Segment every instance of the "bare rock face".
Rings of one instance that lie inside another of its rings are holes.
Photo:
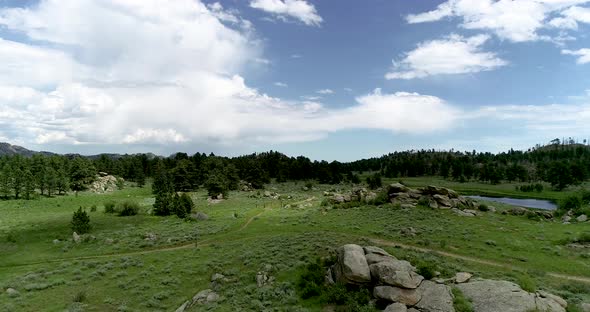
[[[373,294],[375,298],[393,302],[401,303],[408,306],[414,306],[420,301],[421,297],[420,293],[415,289],[405,289],[397,287],[389,286],[375,286]]]
[[[462,291],[466,298],[471,299],[475,312],[492,312],[496,311],[511,312],[526,312],[535,310],[544,311],[565,312],[565,309],[556,301],[550,298],[545,298],[522,290],[518,285],[508,281],[484,280],[479,280],[466,283],[456,285]]]
[[[407,261],[394,260],[392,261],[381,262],[370,265],[371,276],[379,283],[411,289],[414,289],[418,287],[424,278],[420,275],[414,272],[414,267]]]
[[[416,305],[419,310],[423,312],[454,312],[453,301],[453,297],[449,286],[435,283],[431,281],[426,280],[425,279],[417,290],[420,295],[421,299]]]
[[[334,268],[337,282],[356,284],[365,284],[371,282],[371,273],[365,255],[363,248],[361,246],[353,244],[348,244],[338,248],[338,260]]]
[[[393,183],[388,186],[388,192],[389,194],[396,193],[405,193],[409,191],[410,189],[406,186],[400,183]]]

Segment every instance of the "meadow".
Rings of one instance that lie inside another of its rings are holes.
[[[229,198],[218,203],[210,203],[204,190],[191,193],[197,211],[205,213],[210,218],[200,221],[182,220],[175,216],[159,217],[149,215],[154,200],[150,187],[138,188],[130,184],[121,190],[106,194],[82,193],[25,201],[0,201],[0,289],[15,288],[20,294],[10,297],[4,290],[0,295],[0,311],[172,311],[201,290],[212,288],[221,295],[221,301],[205,306],[194,306],[191,311],[322,311],[318,301],[300,299],[295,283],[303,266],[321,256],[330,255],[335,248],[345,243],[380,245],[396,256],[433,267],[444,277],[459,271],[472,272],[477,276],[512,280],[529,288],[548,290],[564,297],[572,304],[590,300],[590,249],[568,247],[566,243],[590,230],[587,223],[567,224],[488,212],[473,218],[460,217],[450,212],[420,207],[404,210],[391,204],[340,209],[322,204],[324,191],[347,190],[351,185],[316,185],[310,190],[304,190],[304,182],[267,184],[266,190],[280,194],[278,199],[262,196],[263,192],[230,192]],[[408,186],[431,184],[447,186],[466,194],[499,195],[517,195],[513,184],[491,185],[476,183],[454,183],[434,178],[403,179]],[[79,243],[72,242],[71,215],[79,206],[89,212],[92,229]],[[141,205],[141,214],[124,217],[104,213],[104,204],[109,201],[122,202],[129,200]],[[272,284],[258,288],[255,275],[262,271],[276,279]],[[568,193],[544,191],[527,197],[558,200]],[[214,273],[224,274],[225,280],[210,282]],[[509,206],[493,204],[500,212]]]

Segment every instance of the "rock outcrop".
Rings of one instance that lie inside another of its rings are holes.
[[[206,289],[198,293],[190,300],[185,301],[180,307],[175,310],[175,312],[183,312],[195,305],[206,305],[217,301],[221,298],[217,293],[210,289]]]
[[[89,190],[96,193],[108,193],[117,190],[117,184],[118,180],[115,176],[109,175],[105,173],[101,173],[100,175],[96,177],[95,181],[90,184]]]
[[[416,272],[415,268],[411,263],[396,258],[380,248],[372,246],[362,247],[358,245],[350,244],[338,248],[337,262],[326,271],[326,284],[332,284],[337,282],[368,287],[379,306],[389,312],[399,311],[426,312],[454,312],[452,287],[457,287],[467,299],[471,301],[475,312],[488,312],[497,311],[514,312],[543,311],[566,312],[567,302],[560,297],[543,291],[532,293],[527,292],[512,282],[480,279],[473,279],[471,273],[459,272],[453,277],[445,280],[439,279],[435,281],[427,280]],[[455,196],[451,191],[444,196]],[[427,192],[434,192],[431,187]]]

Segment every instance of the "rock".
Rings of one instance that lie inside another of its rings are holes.
[[[112,245],[114,242],[114,240],[110,238],[106,238],[108,239],[105,239],[105,244],[110,245]]]
[[[20,296],[20,292],[15,289],[11,288],[7,288],[6,291],[7,295],[12,298],[14,298]]]
[[[81,237],[75,232],[73,232],[72,237],[74,242],[76,243],[80,243],[81,241]]]
[[[420,275],[414,272],[416,270],[408,261],[393,260],[389,261],[371,264],[370,266],[371,275],[377,282],[389,285],[402,287],[409,289],[414,289],[418,287],[424,278]]]
[[[371,254],[375,254],[384,256],[393,257],[388,252],[381,248],[373,246],[365,246],[363,248],[365,255]]]
[[[324,280],[326,285],[333,285],[337,284],[335,282],[333,273],[331,268],[328,268],[326,272]]]
[[[385,300],[392,302],[396,302],[404,304],[409,306],[413,306],[420,301],[421,297],[419,292],[414,289],[404,289],[396,287],[390,286],[376,286],[374,289],[373,294],[375,298]]]
[[[451,211],[460,216],[469,217],[474,217],[475,215],[471,213],[460,210],[456,208],[452,208]]]
[[[175,312],[183,312],[188,308],[191,303],[191,301],[188,301],[188,300],[184,302],[180,307],[175,310]]]
[[[389,194],[396,193],[405,193],[409,191],[410,189],[406,186],[400,183],[393,183],[388,186],[388,192]]]
[[[580,309],[581,308],[583,312],[590,312],[590,303],[583,303],[580,305]]]
[[[588,220],[588,217],[585,215],[583,214],[579,216],[575,219],[579,222],[584,222]]]
[[[155,241],[157,240],[157,236],[153,233],[148,233],[144,234],[144,240],[149,241]]]
[[[475,210],[470,209],[466,209],[462,211],[465,213],[466,213],[470,214],[474,216],[477,216],[478,214],[479,213]]]
[[[369,203],[373,201],[377,198],[377,194],[373,192],[371,192],[367,193],[364,197],[364,201],[368,203]]]
[[[213,274],[211,278],[211,282],[221,281],[225,280],[225,276],[219,273],[214,273],[216,274]]]
[[[416,205],[408,203],[404,203],[406,204],[402,204],[401,203],[400,208],[405,209],[412,209],[416,208]]]
[[[407,312],[407,306],[401,303],[397,302],[389,305],[388,305],[384,311],[385,312]]]
[[[371,282],[371,272],[365,256],[363,248],[358,245],[352,244],[348,244],[338,248],[338,259],[335,266],[336,280],[339,282],[357,284],[362,284]]]
[[[435,194],[434,196],[433,194],[433,199],[439,204],[439,208],[440,206],[447,207],[451,207],[453,206],[453,202],[449,199],[449,197],[443,195]]]
[[[567,301],[560,297],[542,290],[537,292],[538,296],[542,297],[540,298],[545,298],[550,299],[557,303],[558,304],[563,308],[567,308],[568,304]]]
[[[462,291],[466,298],[471,300],[475,311],[482,312],[493,312],[497,311],[510,312],[525,312],[537,309],[541,311],[549,311],[562,312],[566,311],[558,304],[555,306],[551,305],[552,300],[538,300],[535,294],[528,293],[512,282],[491,280],[478,280],[467,283],[459,284],[456,287]]]
[[[433,209],[438,209],[439,207],[438,203],[436,201],[432,200],[430,200],[428,204],[429,207]]]
[[[367,254],[365,257],[368,265],[370,266],[372,264],[383,262],[398,260],[395,257],[391,256],[385,256],[378,254]]]
[[[459,284],[462,283],[468,282],[471,277],[474,276],[470,273],[464,272],[457,272],[455,276],[455,283]]]
[[[420,311],[414,308],[411,308],[406,311],[408,312],[420,312]]]
[[[208,215],[202,212],[197,212],[194,216],[195,219],[200,221],[204,221],[209,219]]]
[[[572,219],[573,218],[567,215],[565,215],[564,217],[563,215],[562,221],[565,222],[570,222]]]
[[[54,239],[53,242],[53,244],[59,244],[61,241],[58,239]]]
[[[488,206],[488,211],[494,213],[497,211],[497,208],[493,206]]]
[[[264,197],[271,197],[272,196],[271,192],[267,191],[266,190],[263,194]]]
[[[435,283],[431,281],[425,280],[416,291],[420,294],[421,300],[417,303],[416,308],[423,312],[454,312],[453,301],[453,297],[449,286]]]
[[[195,295],[192,299],[192,304],[199,304],[201,305],[211,303],[219,300],[219,295],[212,290],[211,289],[208,289],[201,291]]]
[[[99,177],[97,177],[95,181],[90,184],[89,189],[91,191],[97,193],[103,193],[112,192],[118,189],[117,184],[117,178],[111,175],[105,174],[107,173],[102,172]]]
[[[332,200],[337,203],[344,203],[345,201],[345,199],[343,195],[339,194],[335,194],[334,196],[333,194]]]
[[[528,211],[529,210],[523,207],[512,207],[509,211],[509,213],[513,215],[520,216],[526,214]]]
[[[403,228],[400,230],[400,234],[404,236],[416,236],[417,232],[413,227],[409,227],[407,228]]]
[[[456,192],[447,188],[434,186],[433,185],[429,185],[421,189],[421,190],[423,194],[434,195],[441,195],[446,196],[450,198],[457,198],[460,196]]]

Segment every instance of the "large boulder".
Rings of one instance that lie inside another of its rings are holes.
[[[433,185],[429,185],[420,189],[421,190],[423,194],[434,195],[441,195],[446,196],[450,198],[457,198],[459,197],[458,193],[453,190],[447,188],[434,186]]]
[[[454,312],[453,301],[453,297],[449,286],[435,283],[431,281],[425,280],[416,291],[420,294],[421,300],[415,305],[419,310],[423,312]]]
[[[414,289],[418,287],[424,278],[420,275],[414,272],[416,270],[408,261],[392,260],[371,264],[370,267],[371,276],[379,283],[411,289]]]
[[[207,289],[202,291],[201,291],[195,295],[192,299],[192,304],[206,304],[214,302],[219,300],[220,296],[212,290],[211,289]]]
[[[405,193],[411,190],[410,189],[410,188],[400,183],[393,183],[388,186],[388,194],[397,193]]]
[[[414,306],[420,301],[421,297],[420,293],[414,289],[405,289],[397,287],[389,286],[376,286],[373,292],[373,296],[377,299],[383,300],[391,302],[396,302],[404,304],[408,306]]]
[[[588,220],[588,217],[585,215],[583,214],[579,216],[575,219],[579,222],[584,222]]]
[[[510,312],[526,312],[535,310],[544,311],[565,312],[565,309],[554,300],[547,298],[543,298],[534,294],[522,290],[518,285],[508,281],[484,280],[477,280],[466,283],[456,285],[463,293],[465,297],[472,301],[474,311],[479,312],[493,312],[497,311]]]
[[[336,281],[349,284],[365,284],[371,282],[371,272],[368,265],[363,248],[361,246],[353,244],[348,244],[338,248],[338,258],[334,268],[336,277]]]

